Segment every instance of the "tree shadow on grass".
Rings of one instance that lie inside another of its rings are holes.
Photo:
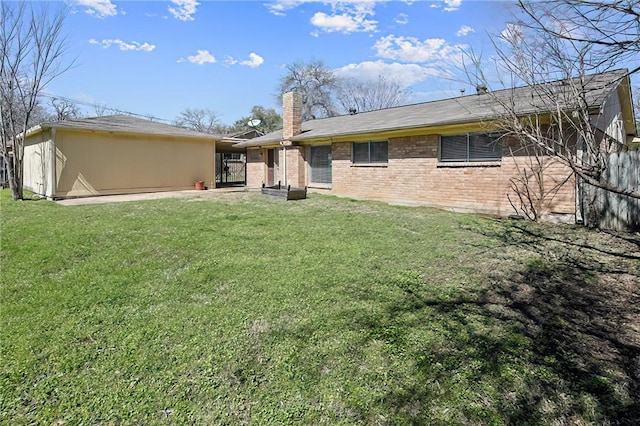
[[[558,227],[543,227],[497,222],[490,232],[483,228],[481,237],[493,251],[498,247],[503,253],[477,267],[475,274],[488,284],[484,288],[444,295],[424,286],[429,277],[403,277],[392,283],[402,289],[404,296],[387,303],[382,313],[352,312],[354,324],[368,334],[361,345],[375,339],[387,342],[414,360],[416,380],[406,381],[388,392],[380,401],[386,413],[400,422],[416,424],[591,424],[636,425],[640,415],[640,256],[633,236],[619,237],[615,235]],[[444,343],[418,347],[407,339],[413,329],[431,326]]]
[[[481,295],[487,312],[502,321],[515,322],[531,340],[536,362],[562,380],[562,388],[577,401],[590,401],[590,409],[596,422],[624,425],[637,424],[640,414],[640,267],[637,240],[633,235],[620,236],[567,227],[544,227],[525,224],[515,225],[506,223],[501,231],[488,236],[502,242],[505,247],[519,249],[523,254],[521,264],[509,272],[496,268],[488,275],[494,284]],[[521,413],[513,413],[519,417],[530,416],[531,407],[521,406]]]

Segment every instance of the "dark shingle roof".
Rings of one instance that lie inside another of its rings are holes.
[[[42,129],[48,129],[52,128],[61,129],[72,129],[92,131],[100,131],[118,133],[126,133],[148,135],[159,135],[186,138],[212,139],[219,140],[223,138],[221,135],[214,135],[183,128],[126,115],[112,115],[106,116],[44,123],[39,126]]]
[[[307,121],[302,123],[302,133],[291,138],[293,142],[324,138],[408,129],[477,122],[500,118],[504,112],[505,105],[510,105],[520,115],[549,111],[559,105],[567,111],[577,107],[576,99],[567,82],[562,80],[541,85],[536,88],[528,86],[511,89],[507,89],[479,95],[474,94],[460,97],[397,107],[356,114]],[[586,103],[591,107],[601,107],[607,96],[626,74],[626,70],[617,70],[588,76],[585,80]],[[238,143],[235,147],[252,147],[276,143],[282,140],[282,129],[249,141]],[[541,96],[541,88],[545,95]]]

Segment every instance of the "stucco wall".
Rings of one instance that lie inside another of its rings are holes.
[[[417,204],[462,211],[496,214],[503,216],[516,213],[509,202],[508,193],[515,202],[518,198],[511,188],[510,179],[518,174],[518,166],[525,167],[533,160],[529,157],[511,157],[507,151],[500,162],[489,163],[483,166],[460,166],[453,164],[443,164],[438,162],[438,134],[389,139],[389,162],[384,166],[354,166],[351,162],[351,143],[334,143],[332,150],[332,170],[333,178],[331,194],[361,199],[370,199],[403,204]],[[575,215],[575,186],[569,169],[550,158],[545,158],[545,176],[544,187],[547,194],[543,211],[571,215]]]
[[[56,177],[57,185],[55,197],[68,197],[193,189],[195,180],[203,180],[207,186],[214,187],[215,148],[213,141],[205,141],[160,137],[65,131],[58,129],[55,136],[56,150]]]
[[[51,161],[53,149],[50,132],[43,132],[26,139],[24,149],[24,175],[23,186],[36,194],[47,197],[53,197],[55,176]]]

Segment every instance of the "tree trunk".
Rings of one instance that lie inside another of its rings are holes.
[[[5,158],[6,161],[9,186],[11,190],[13,200],[23,200],[24,198],[23,192],[22,171],[20,165],[20,163],[15,160],[15,155],[9,155],[8,158]]]

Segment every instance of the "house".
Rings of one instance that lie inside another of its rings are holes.
[[[514,179],[531,160],[530,155],[517,148],[518,142],[499,133],[499,119],[505,105],[513,105],[518,114],[524,117],[538,114],[544,106],[538,103],[531,88],[523,87],[493,92],[481,91],[467,96],[303,122],[301,118],[301,98],[296,92],[283,95],[283,129],[236,145],[247,150],[247,186],[254,187],[281,183],[344,197],[384,201],[389,203],[423,205],[458,211],[485,213],[506,216],[514,213]],[[629,81],[624,69],[588,76],[588,101],[598,121],[597,126],[621,144],[636,133]],[[543,184],[549,191],[541,207],[545,215],[568,221],[579,219],[575,180],[571,169],[548,156],[545,160]],[[563,81],[551,83],[555,90],[562,91]]]
[[[219,172],[216,168],[216,157],[227,152],[244,152],[231,146],[240,139],[226,139],[221,136],[212,135],[125,115],[109,116],[45,123],[27,130],[24,151],[24,188],[52,199],[101,195],[194,189],[194,181],[204,181],[204,185],[213,188],[216,184]]]

